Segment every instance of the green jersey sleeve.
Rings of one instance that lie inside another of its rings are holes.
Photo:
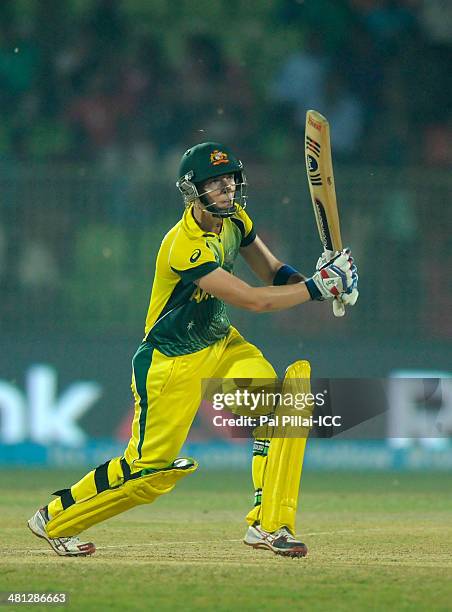
[[[233,222],[240,230],[242,238],[241,240],[240,247],[245,247],[252,243],[256,237],[256,233],[254,227],[254,225],[251,219],[244,209],[239,209],[237,212],[231,219]]]

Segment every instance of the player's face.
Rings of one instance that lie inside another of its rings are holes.
[[[233,204],[236,187],[234,174],[225,174],[205,182],[203,185],[203,191],[208,192],[206,196],[210,202],[215,204],[220,209],[227,209]]]

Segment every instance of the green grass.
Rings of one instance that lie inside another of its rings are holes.
[[[0,548],[0,591],[69,592],[70,604],[63,609],[86,610],[260,610],[420,610],[450,610],[452,599],[452,491],[450,476],[438,474],[391,474],[307,473],[303,479],[297,528],[311,551],[306,559],[289,559],[278,557],[269,552],[252,550],[240,542],[245,530],[244,517],[251,499],[251,488],[248,475],[241,473],[200,472],[181,482],[174,491],[151,506],[140,507],[91,529],[88,533],[99,549],[92,558],[66,559],[57,557],[44,542],[33,537],[24,524],[36,507],[48,499],[48,492],[72,484],[82,473],[34,471],[0,472],[0,506],[2,521]],[[52,607],[32,606],[36,610]]]

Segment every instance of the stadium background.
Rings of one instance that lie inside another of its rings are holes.
[[[328,305],[315,304],[277,314],[254,315],[234,310],[233,321],[246,337],[261,347],[280,374],[293,359],[309,358],[316,376],[384,378],[402,370],[406,375],[433,376],[451,371],[451,285],[450,201],[452,150],[452,22],[450,5],[438,0],[351,0],[212,2],[135,1],[45,0],[36,3],[3,0],[0,9],[0,391],[0,462],[5,466],[30,464],[65,466],[93,465],[122,451],[131,417],[130,360],[141,338],[153,275],[153,260],[163,234],[179,219],[183,206],[175,185],[179,157],[188,146],[200,140],[227,141],[244,161],[250,186],[249,210],[258,231],[279,257],[309,273],[321,251],[307,190],[303,153],[303,121],[306,108],[316,108],[331,118],[336,181],[345,242],[351,244],[360,266],[360,302],[341,321],[333,318]],[[383,468],[400,466],[451,467],[450,445],[434,451],[410,444],[413,460],[402,462],[385,441],[346,443],[326,453],[314,444],[308,458],[312,467]],[[211,467],[246,466],[250,445],[220,441],[201,414],[195,425],[188,450]],[[236,273],[252,280],[241,265]]]

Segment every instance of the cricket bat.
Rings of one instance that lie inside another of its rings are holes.
[[[329,122],[325,117],[315,110],[308,110],[306,116],[305,141],[305,157],[309,188],[319,234],[325,253],[330,256],[336,251],[342,251],[342,243],[336,196],[332,163]],[[335,316],[339,317],[345,315],[345,306],[340,299],[335,298],[333,302],[333,311]]]

